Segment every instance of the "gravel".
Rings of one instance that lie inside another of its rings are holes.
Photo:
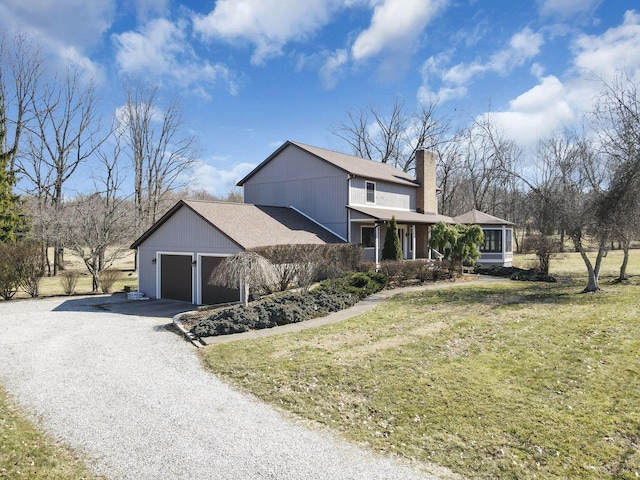
[[[231,387],[203,369],[193,347],[167,328],[168,319],[113,313],[97,305],[119,301],[113,297],[99,296],[0,302],[0,381],[17,401],[28,409],[42,428],[87,457],[89,466],[98,474],[113,479],[395,479],[411,480],[451,476],[446,471],[421,465],[411,465],[398,459],[380,456],[339,439],[327,432],[313,428]]]

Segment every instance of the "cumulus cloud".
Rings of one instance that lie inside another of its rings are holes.
[[[189,43],[187,36],[187,23],[184,19],[174,23],[162,18],[158,18],[148,22],[137,31],[128,31],[121,34],[113,35],[113,40],[116,46],[116,61],[122,71],[129,74],[170,78],[175,83],[184,87],[190,87],[202,96],[208,97],[207,89],[203,87],[202,83],[213,83],[217,81],[222,81],[226,83],[231,93],[236,94],[238,86],[229,70],[223,64],[213,64],[198,57]]]
[[[511,101],[507,111],[492,113],[491,116],[500,130],[519,144],[525,146],[533,146],[539,138],[543,138],[558,129],[571,123],[575,118],[574,106],[570,104],[567,98],[568,94],[566,88],[556,76],[548,76],[541,79],[540,83]]]
[[[575,41],[573,49],[576,55],[573,64],[580,75],[595,75],[606,80],[611,80],[611,75],[624,70],[630,74],[634,74],[639,81],[640,79],[640,13],[633,11],[626,11],[623,22],[620,26],[608,30],[601,36],[589,35],[582,35]]]
[[[358,35],[351,49],[352,56],[356,61],[368,58],[378,54],[384,50],[410,50],[416,44],[417,40],[427,26],[444,8],[448,4],[448,0],[383,0],[380,4],[375,6],[370,26]]]
[[[189,187],[195,191],[199,190],[203,190],[214,196],[223,197],[233,189],[238,181],[248,174],[257,165],[250,163],[241,163],[233,165],[230,169],[218,168],[212,164],[222,159],[213,159],[211,162],[199,161],[194,168],[192,177],[189,183]]]
[[[101,82],[104,74],[102,68],[91,60],[86,54],[87,50],[102,42],[105,34],[111,26],[115,15],[116,0],[107,0],[96,2],[87,2],[83,0],[58,0],[54,2],[47,0],[5,0],[0,3],[0,31],[25,34],[39,46],[46,57],[51,58],[62,67],[71,65],[83,70],[83,78]]]
[[[515,68],[521,66],[539,54],[544,41],[543,35],[527,27],[512,36],[506,47],[492,54],[488,60],[457,64],[448,68],[452,52],[446,52],[431,57],[424,62],[421,70],[423,83],[418,92],[418,98],[422,103],[435,96],[442,102],[465,96],[468,90],[468,86],[475,77],[490,72],[506,75]],[[430,86],[436,83],[440,83],[440,88],[434,89]]]
[[[251,60],[253,64],[261,65],[269,58],[280,55],[285,44],[291,41],[303,41],[330,21],[332,13],[343,4],[338,0],[307,0],[303,2],[283,2],[279,0],[217,0],[214,10],[205,16],[199,15],[194,16],[194,29],[205,38],[217,38],[231,43],[246,42],[255,46]]]

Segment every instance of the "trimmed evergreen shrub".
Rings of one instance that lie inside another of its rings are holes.
[[[201,321],[192,329],[192,333],[201,337],[222,335],[273,327],[303,321],[347,308],[369,295],[385,288],[387,281],[386,277],[380,273],[365,273],[361,272],[338,279],[322,282],[319,288],[310,292],[284,294],[268,299],[262,300],[246,306],[240,305],[213,311],[209,317]]]

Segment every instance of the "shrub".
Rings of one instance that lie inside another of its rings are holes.
[[[382,253],[382,260],[389,260],[393,261],[397,260],[401,260],[403,255],[402,248],[397,230],[397,223],[394,215],[387,227]]]
[[[19,270],[20,286],[30,297],[34,298],[39,296],[39,288],[43,274],[43,255],[41,245],[35,242],[29,241],[24,241],[18,245],[18,266]]]
[[[68,270],[61,273],[59,277],[61,285],[66,295],[70,295],[74,294],[78,282],[79,276],[78,272]]]
[[[100,274],[99,280],[99,284],[100,288],[103,293],[110,293],[112,290],[114,284],[119,280],[120,276],[120,271],[113,269],[104,269]]]
[[[476,265],[474,269],[475,273],[509,278],[512,280],[544,282],[554,282],[558,281],[554,277],[542,273],[537,269],[533,269],[527,270],[516,267],[506,267],[499,265],[486,266],[484,265]]]
[[[199,337],[222,335],[266,328],[304,321],[313,318],[350,307],[366,296],[381,290],[387,285],[387,278],[381,273],[357,273],[335,280],[322,282],[319,288],[311,292],[295,293],[286,294],[263,300],[247,306],[236,306],[213,311],[210,316],[196,325],[191,331]]]
[[[389,260],[381,262],[380,271],[387,276],[389,282],[400,286],[404,285],[410,280],[417,278],[417,272],[418,262],[398,260],[396,261],[387,261]]]
[[[34,243],[25,241],[16,243],[4,243],[0,244],[0,295],[6,300],[10,300],[17,292],[20,286],[33,297],[38,296],[39,285],[42,272],[42,265],[39,246]]]

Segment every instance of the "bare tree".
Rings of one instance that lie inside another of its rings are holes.
[[[433,150],[442,140],[442,135],[447,127],[447,123],[435,121],[436,100],[421,106],[418,112],[411,114],[407,113],[403,103],[400,99],[396,98],[391,107],[390,112],[386,115],[377,108],[372,106],[367,109],[356,112],[347,112],[348,122],[339,126],[333,133],[348,144],[352,154],[359,157],[387,163],[406,172],[412,171],[415,166],[415,153],[417,149],[422,148]]]
[[[61,250],[63,203],[63,186],[74,174],[80,165],[89,159],[106,138],[101,131],[100,119],[97,113],[97,100],[94,94],[94,84],[82,85],[80,78],[80,71],[70,69],[63,78],[57,77],[52,81],[44,84],[40,94],[33,99],[34,126],[28,130],[29,147],[27,152],[18,159],[19,171],[31,184],[31,194],[35,195],[43,209],[50,207],[53,211],[52,223],[42,229],[47,232],[47,239],[54,248],[53,276],[62,266]]]
[[[610,159],[608,167],[612,173],[610,185],[599,206],[599,215],[601,222],[609,225],[612,230],[612,235],[621,242],[623,250],[623,260],[620,270],[618,281],[623,281],[627,279],[626,271],[631,241],[640,235],[640,213],[637,208],[640,201],[640,102],[637,85],[628,75],[620,75],[611,83],[603,82],[603,91],[594,111],[593,119],[595,128],[599,134],[603,151]]]
[[[601,222],[596,211],[608,181],[607,171],[603,166],[603,158],[593,148],[592,143],[583,132],[565,132],[555,134],[539,143],[537,163],[533,174],[527,176],[513,170],[509,173],[518,178],[527,185],[538,209],[537,215],[541,220],[537,230],[553,229],[558,226],[566,231],[573,244],[576,251],[580,253],[587,269],[588,279],[584,292],[593,292],[599,290],[599,274],[602,261],[605,254],[610,231],[609,226]],[[592,244],[595,245],[596,253],[595,261],[590,260],[589,251]]]
[[[93,292],[98,290],[101,274],[112,266],[116,260],[124,257],[130,253],[129,245],[135,235],[135,219],[129,208],[129,202],[123,190],[124,178],[121,174],[121,146],[116,142],[107,154],[104,147],[97,154],[100,176],[94,176],[94,193],[87,195],[79,195],[65,206],[65,244],[77,255],[81,258],[92,277]]]
[[[159,103],[157,86],[137,84],[125,86],[126,102],[120,113],[120,127],[126,138],[129,156],[134,170],[134,197],[138,235],[154,223],[166,208],[165,201],[170,191],[183,187],[187,179],[187,175],[198,154],[195,136],[184,133],[185,122],[182,116],[182,109],[179,100],[172,99],[162,109]]]
[[[14,172],[21,136],[27,123],[31,119],[33,102],[42,74],[42,69],[39,50],[32,45],[23,34],[17,35],[8,41],[4,34],[0,38],[0,109],[2,113],[0,117],[0,129],[5,132],[5,137],[0,147],[0,156],[8,160],[8,169]]]
[[[225,286],[231,288],[239,288],[243,289],[243,304],[246,306],[249,300],[249,289],[265,285],[273,285],[278,282],[278,278],[276,270],[271,262],[257,253],[252,251],[243,251],[225,258],[213,271],[209,280],[209,284]]]

